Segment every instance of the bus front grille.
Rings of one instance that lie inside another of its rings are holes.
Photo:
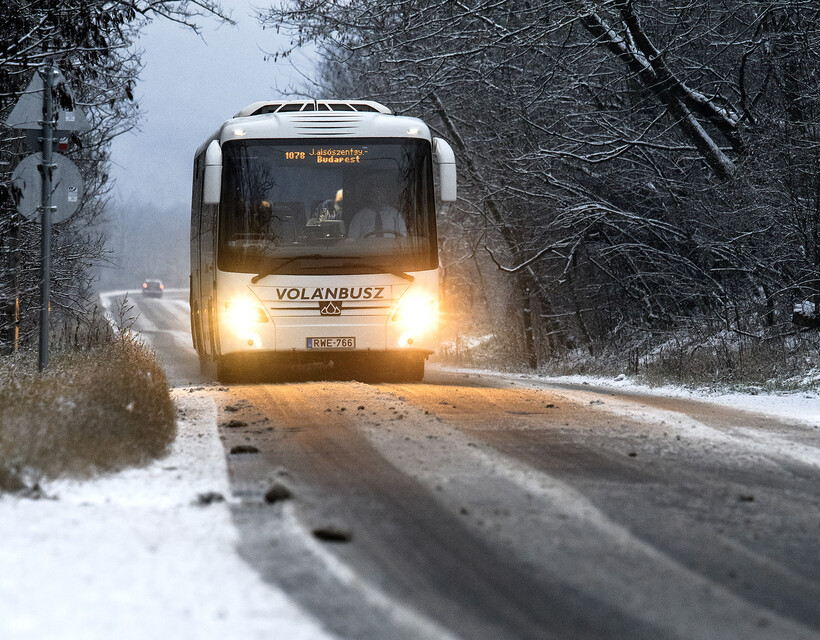
[[[309,302],[290,302],[278,304],[268,304],[269,315],[274,319],[284,317],[310,317],[333,316],[380,316],[385,317],[390,314],[392,304],[372,301],[350,301],[335,301]]]

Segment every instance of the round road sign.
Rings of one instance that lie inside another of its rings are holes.
[[[83,182],[79,171],[75,164],[65,157],[57,153],[52,153],[52,161],[55,166],[52,172],[52,190],[51,203],[55,208],[52,214],[52,223],[61,223],[78,209],[83,193]],[[20,194],[20,198],[17,204],[18,212],[26,218],[32,220],[38,217],[42,206],[42,175],[39,168],[42,163],[42,153],[37,153],[24,158],[13,171],[12,179]]]

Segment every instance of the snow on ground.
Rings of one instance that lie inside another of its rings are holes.
[[[811,426],[820,426],[820,392],[814,390],[802,392],[780,393],[781,394],[723,392],[708,390],[692,390],[677,386],[651,386],[638,383],[624,376],[613,378],[580,375],[551,377],[537,374],[524,374],[504,373],[490,370],[447,367],[441,367],[451,371],[465,373],[472,375],[503,378],[515,381],[522,381],[535,384],[582,385],[601,391],[637,395],[650,395],[698,400],[801,422]]]
[[[44,487],[51,499],[32,500],[0,495],[0,639],[9,640],[56,638],[61,640],[134,639],[165,637],[180,639],[218,638],[225,640],[277,637],[292,640],[319,640],[332,636],[276,588],[266,584],[235,553],[236,534],[226,502],[199,505],[198,496],[214,491],[231,500],[224,450],[217,435],[215,406],[207,394],[184,388],[173,391],[179,412],[179,433],[169,456],[143,469],[133,469],[87,482],[56,482]],[[641,386],[625,378],[609,379],[576,376],[556,378],[461,369],[470,375],[495,376],[520,385],[573,384],[620,393],[664,395],[702,400],[801,421],[813,427],[820,425],[820,395],[816,392],[775,395],[721,394],[688,391],[682,388]]]
[[[703,401],[735,408],[779,417],[789,420],[795,420],[815,426],[820,425],[820,395],[816,391],[775,394],[761,393],[756,394],[732,392],[719,392],[708,390],[691,390],[676,386],[651,386],[639,384],[626,378],[615,379],[578,376],[568,376],[553,378],[539,378],[546,382],[577,384],[586,383],[597,388],[603,388],[613,392],[673,397]]]
[[[276,637],[291,640],[317,640],[332,637],[280,591],[264,583],[235,553],[236,532],[226,502],[199,505],[198,495],[216,491],[230,500],[226,463],[216,428],[216,411],[212,400],[204,394],[181,388],[173,392],[180,413],[179,434],[169,456],[145,468],[129,470],[84,483],[56,482],[44,487],[51,499],[32,500],[6,496],[0,498],[0,637],[6,640],[54,638],[64,640],[171,638],[178,639],[220,638],[226,640]]]

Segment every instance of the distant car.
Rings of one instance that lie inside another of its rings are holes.
[[[148,279],[143,282],[142,287],[142,293],[146,296],[160,297],[163,295],[164,287],[162,281],[154,279]]]

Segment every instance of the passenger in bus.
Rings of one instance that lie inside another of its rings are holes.
[[[272,210],[271,203],[266,200],[258,200],[252,207],[248,217],[249,225],[248,231],[253,234],[268,235],[272,217]]]
[[[327,199],[318,203],[314,208],[313,214],[307,222],[306,228],[318,227],[322,236],[326,238],[339,238],[344,237],[345,231],[345,224],[343,220],[343,191],[338,189],[335,200]]]
[[[368,193],[365,206],[356,213],[351,222],[347,238],[392,237],[403,237],[407,235],[406,223],[397,208],[391,204],[391,189],[385,185],[375,185]]]
[[[276,244],[283,242],[291,242],[295,240],[296,214],[303,219],[303,212],[297,211],[302,205],[298,202],[289,202],[273,203],[264,199],[258,201],[250,207],[246,220],[246,240]]]
[[[306,224],[309,226],[320,226],[322,222],[337,220],[342,220],[343,212],[342,201],[341,196],[337,195],[336,201],[330,199],[319,202],[315,207],[312,215]],[[339,190],[338,194],[342,194],[342,190]]]

